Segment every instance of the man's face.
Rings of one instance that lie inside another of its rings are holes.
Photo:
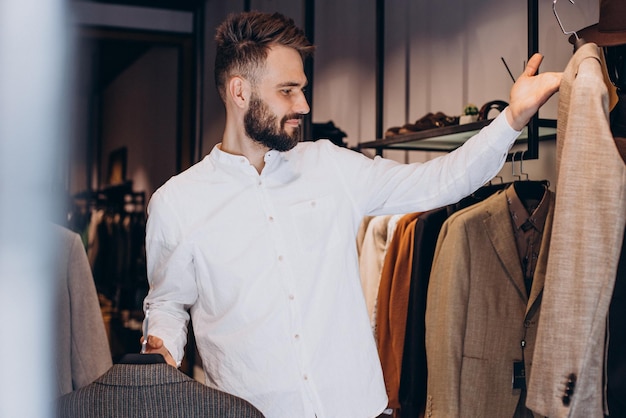
[[[253,92],[249,107],[244,117],[244,124],[247,135],[252,139],[270,149],[274,149],[278,151],[286,151],[291,149],[299,142],[301,129],[299,125],[295,127],[288,132],[285,128],[285,123],[289,120],[301,120],[301,115],[297,114],[292,114],[286,115],[279,119],[278,115],[272,112],[267,104],[255,94]]]
[[[307,114],[310,110],[303,91],[307,81],[304,73],[302,60],[298,52],[291,48],[280,46],[273,46],[268,53],[262,74],[257,85],[253,87],[248,108],[244,117],[244,125],[246,133],[251,139],[263,145],[269,149],[275,149],[279,151],[286,151],[294,147],[300,139],[302,115]]]

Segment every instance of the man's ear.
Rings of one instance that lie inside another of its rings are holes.
[[[240,77],[236,76],[231,78],[228,84],[228,93],[230,98],[236,106],[242,108],[246,108],[249,102],[251,89],[248,81]]]

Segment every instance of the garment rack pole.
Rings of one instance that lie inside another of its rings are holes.
[[[375,132],[376,138],[383,138],[383,102],[384,80],[384,68],[385,54],[384,50],[385,32],[385,0],[376,0],[376,24],[375,29],[376,45],[375,49],[376,59],[375,77],[376,81],[375,94],[376,107]]]
[[[528,12],[527,10],[528,28],[527,32],[528,40],[528,57],[530,57],[539,50],[538,43],[538,29],[539,25],[538,12],[538,0],[528,0]],[[539,135],[539,116],[537,112],[531,119],[527,127],[528,131],[528,136],[527,149],[521,157],[523,160],[538,159]]]

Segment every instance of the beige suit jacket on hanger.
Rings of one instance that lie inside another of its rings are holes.
[[[532,410],[553,418],[576,417],[603,418],[603,375],[606,323],[607,314],[614,285],[626,218],[626,170],[617,150],[610,130],[608,116],[608,92],[603,80],[598,48],[595,44],[589,43],[579,48],[566,67],[560,89],[559,100],[557,138],[557,159],[558,175],[553,230],[532,370],[529,381],[527,405]]]
[[[522,359],[520,342],[525,339],[525,371],[530,368],[545,271],[547,247],[549,247],[553,200],[552,192],[546,191],[550,196],[549,210],[544,227],[540,252],[535,271],[530,297],[527,296],[510,213],[505,193],[501,191],[482,202],[453,214],[444,224],[439,236],[428,288],[426,316],[426,345],[428,372],[426,416],[438,418],[493,417],[513,417],[522,390],[512,388],[513,362]]]

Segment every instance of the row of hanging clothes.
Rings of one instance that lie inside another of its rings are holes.
[[[561,29],[574,47],[574,53],[563,72],[558,104],[556,164],[558,171],[554,217],[536,344],[533,357],[534,371],[528,377],[527,406],[537,413],[548,417],[626,417],[626,329],[622,322],[626,312],[626,172],[626,110],[625,83],[626,73],[626,2],[612,0],[600,1],[599,22],[578,31],[566,31],[556,11],[554,0],[552,8]]]
[[[80,234],[87,253],[101,305],[114,360],[125,353],[138,351],[139,338],[142,316],[142,304],[148,290],[146,267],[145,242],[146,212],[145,192],[132,190],[132,182],[128,181],[118,185],[108,187],[95,191],[86,191],[75,194],[72,198],[67,227]]]
[[[553,192],[546,181],[533,181],[521,176],[512,183],[488,185],[454,205],[422,213],[364,218],[358,237],[359,258],[364,296],[378,348],[391,409],[396,417],[603,417],[626,417],[626,329],[622,322],[626,312],[626,163],[623,134],[613,128],[626,125],[622,85],[608,82],[602,48],[577,36],[571,40],[577,47],[563,74],[559,97],[556,149],[557,180]],[[625,62],[626,53],[622,48],[619,62]]]
[[[363,290],[383,369],[390,406],[397,416],[417,417],[424,413],[427,401],[427,370],[434,367],[441,372],[436,382],[431,375],[431,384],[440,383],[447,394],[453,395],[451,376],[444,372],[456,373],[452,364],[461,365],[452,352],[462,346],[466,335],[482,339],[471,343],[482,346],[489,341],[488,331],[501,333],[500,328],[514,334],[510,336],[520,342],[525,319],[525,311],[541,244],[544,225],[553,211],[553,196],[547,181],[518,180],[512,183],[497,182],[483,187],[456,204],[426,212],[364,218],[359,235],[359,258]],[[506,323],[476,332],[467,333],[467,328],[480,327],[481,319],[474,320],[475,314],[479,319],[492,314]],[[439,356],[427,365],[426,342],[428,321],[436,333],[428,333]],[[508,375],[493,380],[497,384],[512,377]],[[465,408],[464,416],[477,416]],[[505,265],[512,265],[511,271],[501,271]],[[488,344],[499,353],[503,349]],[[439,408],[443,407],[444,399],[439,399]],[[482,298],[494,300],[483,304]],[[515,396],[508,387],[509,398]],[[427,299],[431,303],[427,312]],[[499,335],[504,344],[506,338]]]

